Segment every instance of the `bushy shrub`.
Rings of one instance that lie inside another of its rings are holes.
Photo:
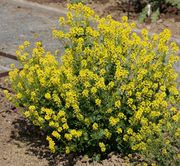
[[[126,154],[137,152],[149,156],[153,161],[157,156],[161,161],[161,156],[165,158],[170,152],[176,160],[180,156],[178,144],[174,143],[179,140],[180,135],[179,114],[177,107],[179,100],[179,94],[176,83],[177,75],[174,70],[174,63],[179,59],[175,55],[178,48],[174,42],[169,42],[170,36],[169,30],[165,30],[159,35],[155,34],[151,37],[148,36],[148,32],[144,29],[140,36],[131,30],[135,27],[134,23],[129,24],[126,17],[122,17],[122,22],[115,21],[109,16],[100,19],[91,9],[81,4],[68,5],[69,12],[67,14],[67,18],[60,18],[60,29],[53,29],[53,36],[62,42],[65,49],[61,58],[58,52],[52,53],[45,51],[41,43],[37,42],[35,48],[29,52],[29,43],[25,42],[16,53],[23,65],[23,69],[19,71],[16,69],[9,73],[11,87],[14,93],[11,98],[18,106],[23,107],[22,112],[34,124],[47,131],[48,135],[47,138],[51,152],[64,152],[67,154],[74,152],[82,153],[91,155],[106,154],[112,151],[117,151]],[[170,130],[174,135],[168,135]],[[154,152],[154,148],[158,150]]]

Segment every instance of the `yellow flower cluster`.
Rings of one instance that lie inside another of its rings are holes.
[[[105,152],[106,150],[106,148],[103,142],[101,142],[99,143],[99,147],[100,147],[102,152]]]
[[[55,154],[56,148],[55,147],[55,143],[52,139],[51,137],[47,136],[47,138],[46,138],[49,143],[49,148],[53,154],[54,152]]]
[[[34,48],[31,52],[26,52],[30,43],[24,42],[16,53],[23,65],[23,69],[20,71],[15,68],[9,75],[11,86],[14,93],[13,98],[18,104],[26,109],[25,116],[31,119],[33,123],[41,127],[47,127],[50,131],[50,136],[47,137],[51,151],[55,152],[56,146],[68,153],[79,150],[85,151],[84,146],[91,151],[95,145],[101,147],[101,152],[105,152],[107,146],[110,150],[115,147],[119,150],[129,151],[130,150],[148,153],[148,147],[156,136],[157,142],[163,131],[163,127],[172,128],[171,122],[179,124],[179,111],[171,111],[177,109],[176,106],[179,99],[179,92],[176,81],[177,75],[174,70],[174,65],[178,59],[176,55],[177,48],[176,43],[169,43],[170,33],[167,29],[159,35],[148,36],[147,30],[142,30],[142,35],[140,36],[133,32],[134,24],[128,24],[127,17],[123,17],[121,22],[117,22],[109,16],[100,19],[90,8],[81,4],[68,5],[69,11],[66,18],[59,19],[62,30],[56,29],[53,30],[53,36],[61,40],[65,46],[65,51],[62,57],[54,56],[57,53],[46,52],[40,42],[37,42]],[[174,138],[179,136],[178,131],[178,127],[175,128]],[[166,150],[161,150],[164,154]]]

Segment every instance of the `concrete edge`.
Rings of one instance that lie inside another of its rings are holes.
[[[11,68],[1,65],[0,66],[0,70],[9,71]]]

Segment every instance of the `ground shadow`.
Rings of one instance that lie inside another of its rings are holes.
[[[62,154],[58,155],[59,154],[54,154],[50,153],[48,149],[48,145],[46,139],[45,132],[41,131],[40,130],[39,128],[33,125],[23,118],[19,118],[15,120],[14,120],[12,124],[13,128],[11,132],[10,142],[11,141],[12,143],[15,139],[15,141],[19,141],[25,143],[27,146],[26,154],[31,155],[33,155],[39,158],[40,159],[46,159],[48,162],[49,166],[55,166],[59,164],[63,166],[71,166],[75,164],[78,158],[73,155],[66,156]]]

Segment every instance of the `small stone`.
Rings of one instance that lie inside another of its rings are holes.
[[[108,154],[108,157],[111,157],[116,153],[112,152]]]
[[[164,20],[160,19],[156,22],[158,23],[162,23],[163,21]]]
[[[2,117],[5,118],[7,116],[4,114],[2,114]]]
[[[178,22],[177,21],[176,25],[179,29],[180,27],[180,23]]]
[[[103,160],[103,165],[108,166],[109,164],[108,160],[106,159],[107,160]]]
[[[75,165],[76,166],[82,166],[82,162],[81,161],[77,161]]]
[[[113,163],[117,161],[118,161],[118,157],[115,155],[114,154],[111,158],[111,160]]]
[[[174,19],[168,19],[164,21],[163,24],[167,27],[171,27],[172,25],[173,22],[174,24]]]
[[[7,160],[7,157],[3,156],[3,159],[6,160]]]
[[[87,155],[84,155],[82,159],[81,160],[82,163],[86,163],[90,160],[89,159]]]
[[[147,25],[146,28],[149,30],[151,27],[151,25]]]
[[[169,21],[170,22],[174,23],[175,21],[175,19],[174,18],[170,18]]]

